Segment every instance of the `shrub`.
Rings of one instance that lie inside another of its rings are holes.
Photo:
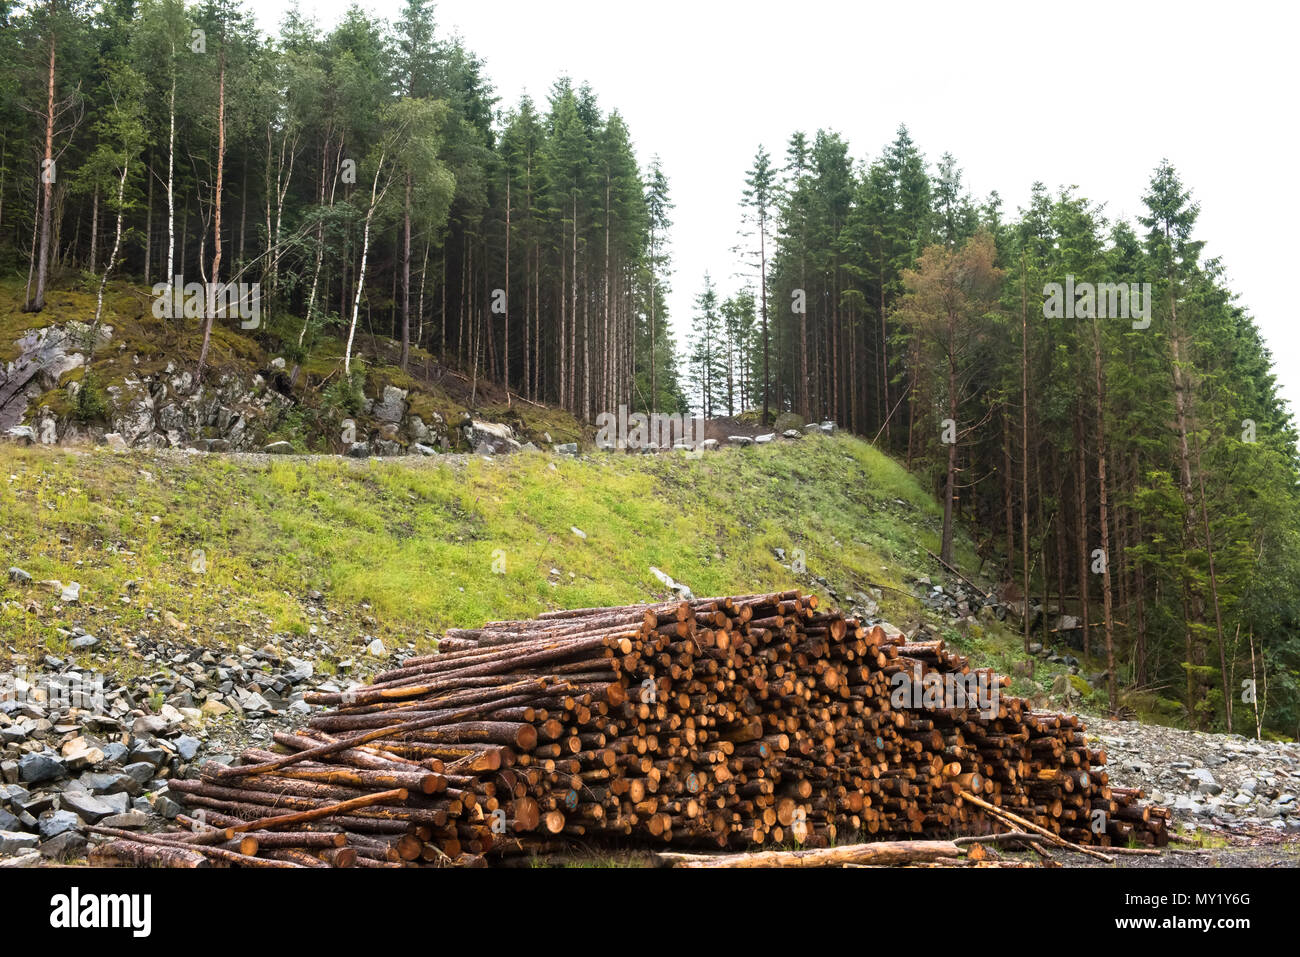
[[[325,390],[322,397],[323,406],[330,413],[342,412],[354,416],[360,414],[366,403],[364,390],[367,378],[367,372],[362,361],[357,361],[353,366],[350,376],[333,381]]]
[[[73,413],[80,422],[102,421],[107,420],[110,410],[110,403],[107,395],[94,377],[88,373],[82,380],[76,396]]]

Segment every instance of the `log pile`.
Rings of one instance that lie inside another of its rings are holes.
[[[1103,751],[1089,747],[1078,717],[1034,710],[1022,699],[999,693],[1009,680],[972,667],[940,641],[911,643],[835,613],[818,612],[816,597],[789,592],[644,605],[549,612],[529,621],[502,621],[446,634],[436,654],[410,658],[362,689],[308,696],[313,704],[332,706],[295,733],[276,733],[277,752],[249,749],[235,766],[206,764],[199,779],[172,781],[173,794],[190,808],[189,831],[100,845],[98,862],[281,866],[477,864],[499,855],[561,848],[574,841],[734,850],[792,842],[815,850],[853,838],[942,838],[1019,826],[1077,844],[1162,846],[1167,840],[1168,810],[1140,802],[1141,792],[1110,785]],[[963,681],[993,689],[993,700],[962,694]]]

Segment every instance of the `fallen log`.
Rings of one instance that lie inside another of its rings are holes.
[[[669,852],[660,852],[655,856],[667,866],[683,868],[725,868],[834,867],[846,865],[892,865],[934,861],[943,858],[958,858],[961,854],[960,848],[952,841],[898,841],[848,845],[830,848],[793,851],[771,851],[724,855],[700,855]]]

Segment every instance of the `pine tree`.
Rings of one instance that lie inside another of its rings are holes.
[[[771,421],[770,406],[770,343],[767,294],[768,232],[776,195],[776,171],[765,148],[760,146],[745,181],[745,189],[742,195],[742,206],[746,214],[746,220],[756,232],[758,241],[757,260],[759,277],[758,286],[760,302],[760,332],[763,355],[762,390],[763,394],[762,421],[765,426]]]

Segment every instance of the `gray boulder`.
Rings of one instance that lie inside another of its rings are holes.
[[[16,831],[0,830],[0,855],[13,855],[34,849],[38,846],[40,839],[36,834]]]
[[[485,444],[492,447],[493,451],[500,453],[518,450],[519,446],[513,431],[508,425],[472,419],[461,427],[467,444],[476,449]]]
[[[1217,795],[1221,793],[1223,789],[1208,769],[1202,768],[1196,768],[1188,772],[1189,779],[1194,782],[1198,793],[1204,794]]]
[[[83,823],[79,818],[77,814],[69,810],[51,810],[41,814],[38,820],[38,829],[42,838],[49,839],[71,830],[81,827]]]
[[[19,780],[27,784],[39,784],[59,779],[67,776],[67,772],[62,762],[56,757],[49,754],[39,753],[30,753],[19,760]]]
[[[77,791],[64,791],[61,797],[62,807],[73,812],[84,821],[94,824],[103,818],[123,810],[115,803],[111,803],[87,792]]]
[[[112,815],[103,819],[99,823],[103,826],[129,830],[142,829],[150,823],[150,816],[145,812],[138,809],[133,809],[122,813]]]
[[[371,412],[374,418],[381,422],[392,423],[400,423],[406,413],[406,402],[408,391],[389,385],[384,387],[381,399],[375,402]]]

